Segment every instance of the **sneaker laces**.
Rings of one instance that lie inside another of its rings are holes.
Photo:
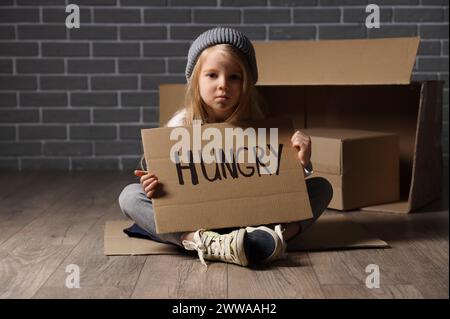
[[[235,237],[231,234],[227,234],[221,235],[217,233],[208,231],[202,229],[195,232],[194,237],[194,241],[183,240],[182,244],[186,249],[191,250],[197,250],[199,258],[202,264],[206,267],[205,257],[217,260],[233,261],[234,260],[231,249],[231,243]]]

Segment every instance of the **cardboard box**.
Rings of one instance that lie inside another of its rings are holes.
[[[325,214],[305,232],[294,237],[288,243],[288,251],[311,251],[338,250],[361,248],[390,248],[389,244],[375,236],[365,228],[353,221],[347,216],[343,214]],[[130,226],[134,223],[129,220],[119,220],[115,221],[107,221],[105,225],[104,236],[104,255],[123,255],[176,254],[184,253],[180,247],[170,244],[165,244],[146,239],[129,237],[122,231]]]
[[[305,41],[286,41],[254,42],[259,70],[258,88],[266,105],[266,111],[269,116],[288,113],[292,118],[296,129],[312,127],[343,128],[395,133],[399,137],[400,159],[400,198],[398,202],[368,207],[362,209],[385,212],[408,213],[416,210],[441,196],[442,155],[441,144],[442,110],[442,82],[436,81],[411,82],[410,79],[420,39],[418,37],[404,38]],[[160,123],[164,125],[177,109],[183,106],[184,84],[162,84],[160,88]]]
[[[399,197],[399,149],[397,136],[393,134],[359,130],[337,129],[309,128],[302,131],[311,137],[312,149],[311,159],[314,171],[311,177],[324,177],[333,185],[333,197],[328,207],[333,209],[344,210],[356,209],[365,206],[398,201]]]
[[[240,162],[238,156],[225,164],[217,161],[209,163],[200,162],[194,163],[193,158],[175,164],[170,157],[172,147],[180,141],[169,139],[175,128],[163,128],[145,129],[141,131],[147,167],[159,177],[160,188],[153,198],[156,229],[158,233],[192,231],[202,228],[213,229],[297,221],[313,218],[302,167],[297,158],[297,152],[292,146],[290,141],[293,129],[290,120],[270,120],[251,124],[247,127],[256,127],[266,130],[266,142],[274,153],[272,174],[264,173],[264,167],[258,161],[252,162],[251,157],[245,156]],[[207,129],[214,128],[221,132],[221,149],[225,149],[226,129],[234,129],[234,125],[223,123],[181,128],[189,133],[189,149],[196,151],[193,139],[202,135]],[[271,128],[278,128],[278,141],[271,140]],[[211,139],[206,140],[201,139],[201,149],[210,143]],[[249,138],[244,138],[244,147],[249,147]],[[256,131],[256,138],[260,138],[260,133]],[[251,154],[248,150],[244,155]]]

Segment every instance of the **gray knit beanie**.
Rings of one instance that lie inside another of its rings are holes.
[[[206,31],[196,38],[189,49],[188,55],[188,59],[185,74],[188,82],[196,63],[201,53],[207,48],[219,44],[229,44],[235,47],[241,51],[247,59],[253,79],[253,83],[256,83],[258,78],[258,73],[254,47],[248,38],[241,32],[232,28],[218,27]]]

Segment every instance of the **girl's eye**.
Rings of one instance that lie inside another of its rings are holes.
[[[236,74],[234,75],[233,75],[230,77],[232,81],[233,80],[241,80],[241,76]]]
[[[218,77],[217,76],[217,75],[213,73],[209,73],[208,72],[207,77],[214,78]]]

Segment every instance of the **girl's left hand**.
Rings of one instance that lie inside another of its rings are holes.
[[[294,147],[298,150],[298,157],[303,167],[307,166],[309,164],[311,156],[311,141],[310,137],[301,132],[297,130],[293,135],[291,139],[292,145]]]

